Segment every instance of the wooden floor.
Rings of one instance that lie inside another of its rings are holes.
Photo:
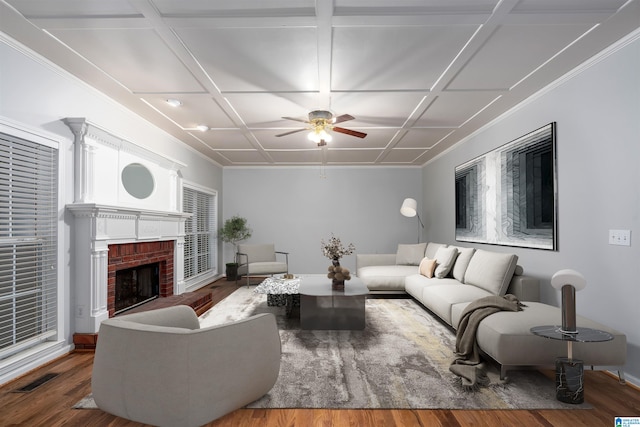
[[[341,410],[315,409],[240,409],[207,425],[212,426],[305,426],[464,426],[614,426],[614,416],[629,416],[640,417],[640,390],[619,384],[616,378],[602,372],[587,371],[585,377],[585,399],[595,407],[589,410],[421,410]],[[110,415],[99,410],[72,409],[73,405],[89,393],[93,354],[89,352],[76,352],[63,357],[0,388],[0,426],[139,426],[142,424],[132,422]],[[212,292],[214,303],[218,302],[236,289],[234,282],[219,281],[201,291]],[[18,393],[13,391],[48,373],[60,374],[43,385],[28,393]],[[552,378],[553,372],[544,372]]]

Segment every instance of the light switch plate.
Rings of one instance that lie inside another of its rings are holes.
[[[609,230],[609,244],[614,245],[631,246],[631,239],[630,241],[631,234],[631,230]]]

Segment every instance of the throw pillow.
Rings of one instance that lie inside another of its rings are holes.
[[[432,259],[435,259],[435,254],[440,247],[446,247],[449,245],[445,244],[429,242],[426,247],[425,252],[425,256]]]
[[[434,259],[424,258],[421,262],[419,266],[419,273],[424,276],[431,278],[434,276],[434,272],[436,267],[436,260]]]
[[[458,255],[451,271],[453,278],[464,284],[464,275],[470,261],[475,251],[475,248],[467,248],[454,246],[458,251]]]
[[[421,243],[417,244],[399,244],[398,247],[396,257],[396,265],[419,265],[421,261],[424,257],[426,247],[426,243]]]
[[[435,258],[438,264],[435,271],[435,277],[439,278],[443,278],[447,276],[453,266],[458,253],[457,249],[454,247],[441,247],[436,251]]]

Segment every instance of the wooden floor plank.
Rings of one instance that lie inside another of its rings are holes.
[[[206,425],[211,427],[234,426],[253,426],[260,427],[373,426],[460,427],[475,426],[608,426],[613,426],[614,416],[640,416],[640,390],[628,385],[622,385],[612,376],[602,372],[585,371],[585,398],[595,409],[543,410],[376,410],[354,409],[344,410],[316,409],[240,409]],[[75,352],[58,359],[0,388],[0,427],[19,426],[80,426],[137,427],[142,425],[110,415],[98,409],[72,409],[73,405],[89,393],[93,358],[93,352]],[[234,282],[219,281],[201,291],[212,292],[214,303],[219,302],[238,288]],[[30,393],[12,392],[51,371],[60,374]],[[545,371],[545,374],[553,378],[554,372]]]

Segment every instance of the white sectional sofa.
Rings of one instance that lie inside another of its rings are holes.
[[[451,327],[456,330],[463,311],[468,304],[485,296],[512,294],[527,306],[522,312],[500,312],[489,316],[480,323],[476,338],[480,350],[500,364],[503,377],[507,370],[517,366],[552,366],[556,357],[566,356],[566,343],[542,338],[531,334],[530,329],[535,326],[561,324],[561,312],[559,308],[539,302],[539,279],[523,274],[523,268],[517,264],[518,255],[435,243],[423,243],[411,245],[399,245],[396,254],[356,254],[356,274],[369,289],[371,293],[407,293]],[[612,341],[597,343],[574,343],[574,357],[582,359],[586,365],[601,367],[616,367],[623,382],[622,366],[626,363],[626,336],[622,333],[578,315],[577,326],[605,330],[615,336]]]

